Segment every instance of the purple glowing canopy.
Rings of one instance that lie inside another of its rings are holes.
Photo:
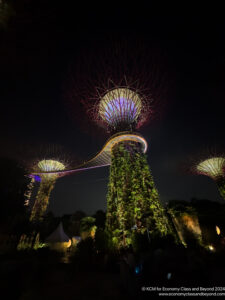
[[[110,91],[101,99],[99,107],[99,111],[101,118],[111,126],[115,126],[122,122],[125,122],[131,124],[137,121],[139,115],[141,111],[142,105],[141,100],[138,94],[128,89],[122,88],[118,88],[120,89],[115,89]]]

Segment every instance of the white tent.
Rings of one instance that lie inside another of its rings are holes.
[[[63,229],[63,226],[61,221],[60,223],[54,232],[47,237],[45,241],[45,242],[49,244],[50,248],[54,249],[55,250],[63,250],[66,248],[70,247],[71,243],[71,242],[70,238],[66,235]]]

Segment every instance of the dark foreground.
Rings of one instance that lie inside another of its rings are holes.
[[[157,288],[168,287],[183,287],[187,288],[200,287],[223,287],[225,284],[225,263],[223,251],[217,252],[209,251],[199,248],[190,248],[186,249],[179,246],[175,246],[171,248],[160,248],[137,255],[129,251],[118,254],[102,254],[81,253],[71,256],[69,260],[56,253],[46,249],[39,249],[38,251],[28,252],[24,251],[1,255],[0,270],[1,294],[7,296],[5,299],[81,299],[148,299],[153,295],[158,296],[158,291],[150,290],[143,291],[143,287]]]

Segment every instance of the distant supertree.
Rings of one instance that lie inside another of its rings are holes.
[[[40,175],[40,185],[36,198],[35,202],[33,206],[30,218],[31,221],[41,221],[46,210],[48,206],[50,194],[54,187],[57,177],[58,179],[58,174],[56,173],[44,173]],[[48,160],[45,159],[38,162],[35,171],[45,172],[62,171],[65,169],[65,165],[62,162],[55,160],[48,159]]]
[[[27,193],[27,197],[25,205],[29,205],[29,200],[31,196],[32,190],[33,185],[35,181],[40,183],[33,207],[32,208],[30,217],[30,221],[35,222],[43,221],[42,220],[48,206],[51,192],[53,190],[56,180],[61,177],[67,174],[63,172],[67,169],[71,167],[74,161],[71,155],[67,154],[65,150],[58,146],[49,146],[43,147],[38,151],[35,152],[39,152],[36,159],[31,158],[28,164],[28,170],[31,181],[28,186]]]
[[[225,158],[222,154],[221,156],[210,156],[197,162],[194,168],[193,168],[195,173],[200,174],[207,176],[208,176],[213,179],[216,184],[223,199],[225,199],[225,175],[224,171],[225,163]]]
[[[88,114],[90,120],[94,121],[108,132],[111,136],[109,141],[111,158],[110,177],[108,187],[107,203],[106,226],[107,231],[112,234],[112,241],[119,247],[127,246],[131,242],[132,230],[142,233],[158,234],[163,237],[171,232],[171,228],[162,205],[149,168],[145,154],[147,147],[147,143],[141,135],[135,131],[142,126],[149,118],[153,112],[154,96],[158,96],[156,87],[158,78],[158,87],[162,86],[157,72],[154,77],[154,68],[149,71],[149,64],[143,64],[137,65],[138,58],[129,54],[129,50],[124,56],[124,50],[121,46],[113,55],[109,56],[105,59],[105,63],[100,64],[100,72],[104,78],[96,84],[94,79],[92,83],[86,79],[84,82],[88,82],[93,86],[86,90],[95,91],[92,95],[91,91],[89,96],[81,96],[81,101]],[[77,106],[76,102],[79,96],[72,88],[71,98]],[[97,69],[93,67],[93,74],[98,77]],[[141,61],[146,57],[141,56]],[[115,56],[119,59],[115,62]],[[76,86],[80,88],[80,86],[77,82]]]

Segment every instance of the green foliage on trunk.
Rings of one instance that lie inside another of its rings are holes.
[[[87,216],[89,217],[86,217],[82,218],[80,226],[80,232],[88,231],[92,231],[91,230],[95,224],[95,218],[91,217]]]
[[[47,209],[49,202],[50,195],[52,190],[53,190],[55,182],[55,180],[42,180],[40,184],[40,185],[37,196],[35,200],[34,206],[33,206],[30,218],[30,221],[38,222],[43,220],[43,216]]]
[[[108,187],[107,203],[106,226],[106,230],[112,233],[112,237],[115,244],[117,243],[118,247],[130,245],[131,240],[132,230],[131,228],[135,226],[137,232],[144,234],[148,228],[150,234],[159,234],[160,236],[164,236],[172,232],[162,205],[159,200],[159,196],[154,184],[154,183],[147,161],[146,155],[142,153],[139,145],[134,142],[121,142],[113,148],[112,155],[112,162],[110,172],[110,177]]]
[[[216,183],[217,183],[217,185],[221,196],[225,201],[225,178],[223,177],[221,178],[219,178]]]

